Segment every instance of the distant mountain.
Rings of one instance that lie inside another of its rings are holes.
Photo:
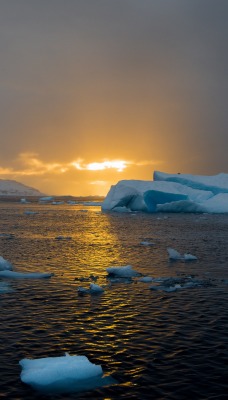
[[[42,193],[38,190],[13,180],[6,180],[0,179],[0,196],[41,196],[45,195]]]

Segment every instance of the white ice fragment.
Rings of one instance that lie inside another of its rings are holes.
[[[20,201],[20,203],[24,204],[28,204],[29,202],[29,200],[28,202],[26,198],[21,198]]]
[[[51,196],[45,196],[47,197],[43,197],[39,199],[39,202],[43,203],[53,200],[53,197]]]
[[[96,284],[92,283],[91,283],[89,288],[86,288],[79,286],[77,290],[78,290],[78,293],[82,295],[87,294],[95,295],[96,294],[100,294],[104,292],[104,288]]]
[[[8,233],[10,234],[4,233],[0,233],[0,238],[9,239],[13,239],[14,238],[14,234]]]
[[[8,270],[0,270],[0,278],[15,279],[36,279],[49,278],[53,276],[53,273],[35,273],[37,272],[31,273],[24,273],[16,272]]]
[[[104,288],[96,284],[92,283],[90,285],[90,293],[93,294],[98,294],[104,292]]]
[[[24,214],[27,215],[34,215],[38,213],[39,212],[28,210],[24,211]]]
[[[185,261],[192,261],[197,260],[197,257],[191,254],[187,253],[185,253],[183,257]]]
[[[175,260],[192,261],[197,260],[197,257],[189,253],[186,253],[182,256],[179,252],[172,248],[167,248],[168,254],[169,254],[169,258],[171,261]]]
[[[140,242],[140,244],[146,246],[150,246],[154,245],[154,243],[147,241],[144,241]]]
[[[126,266],[113,267],[109,267],[105,270],[107,271],[109,275],[124,278],[126,278],[138,276],[140,275],[138,272],[132,269],[132,266],[128,265]]]
[[[5,260],[1,255],[0,257],[0,271],[8,270],[12,270],[12,265],[9,261]]]
[[[168,253],[169,255],[169,259],[172,260],[181,260],[182,258],[181,254],[176,250],[172,248],[167,248]]]
[[[152,282],[153,280],[153,278],[149,276],[147,276],[139,278],[139,281],[142,282],[147,283],[148,282]]]
[[[19,363],[22,368],[21,377],[22,382],[26,383],[39,390],[49,390],[55,392],[55,390],[68,392],[74,389],[85,390],[90,388],[90,380],[92,380],[92,384],[97,380],[93,381],[94,378],[102,377],[103,371],[101,366],[91,363],[86,356],[71,356],[66,353],[66,355],[61,357],[51,357],[36,359],[22,359]]]

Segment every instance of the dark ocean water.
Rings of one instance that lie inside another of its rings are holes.
[[[227,310],[228,278],[228,215],[164,214],[102,214],[99,207],[87,207],[83,206],[0,203],[0,255],[12,263],[17,272],[54,272],[52,279],[39,280],[7,280],[12,291],[0,294],[0,354],[1,360],[0,399],[101,399],[105,400],[124,399],[168,399],[173,400],[192,399],[226,399],[228,392],[227,378],[228,366],[228,314]],[[118,382],[114,385],[78,393],[42,394],[20,381],[21,368],[18,363],[22,358],[60,357],[66,352],[72,355],[86,355],[92,363],[101,365],[105,374],[110,375]],[[150,289],[151,284],[139,282],[137,277],[131,281],[113,282],[107,279],[106,267],[130,265],[141,274],[156,277],[171,277],[201,280],[202,286],[169,292]],[[103,295],[92,295],[79,296],[77,290],[78,286],[88,287],[91,280],[90,275],[96,276],[98,285],[108,285]],[[182,253],[191,253],[199,259],[195,262],[169,262],[167,247],[172,247]],[[150,241],[151,246],[141,245],[141,241]],[[38,214],[24,214],[26,210],[36,211]],[[0,284],[7,281],[0,278]],[[63,239],[55,239],[61,235]]]

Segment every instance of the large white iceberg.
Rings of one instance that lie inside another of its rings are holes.
[[[228,212],[228,174],[223,173],[213,176],[204,176],[185,174],[170,174],[154,171],[154,181],[130,180],[123,180],[112,186],[102,204],[102,211],[118,211],[121,207],[131,211],[160,212],[193,212],[224,213]]]
[[[91,363],[86,356],[70,356],[67,352],[63,357],[52,357],[36,359],[22,359],[19,363],[22,368],[21,377],[22,382],[30,385],[38,390],[48,392],[71,392],[85,390],[89,390],[99,386],[115,383],[114,379],[110,377],[103,377],[103,371],[101,366]]]

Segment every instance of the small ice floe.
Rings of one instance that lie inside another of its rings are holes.
[[[138,278],[140,279],[137,281],[141,282],[148,283],[153,281],[154,279],[153,278],[149,276],[145,276],[145,277]]]
[[[181,254],[176,250],[172,248],[168,247],[170,248],[167,248],[167,251],[169,255],[169,259],[172,260],[181,260],[182,258]]]
[[[29,210],[24,211],[24,214],[27,215],[33,215],[38,214],[38,212]]]
[[[40,204],[41,203],[45,203],[53,200],[53,196],[46,196],[39,199]]]
[[[7,239],[14,239],[15,235],[10,233],[11,234],[4,233],[0,233],[0,238]]]
[[[50,204],[55,205],[60,205],[64,204],[64,201],[54,201]]]
[[[153,246],[154,244],[154,243],[147,241],[143,241],[139,243],[142,245],[147,246]]]
[[[29,201],[28,202],[26,198],[21,198],[20,201],[20,203],[25,204],[31,203]]]
[[[90,293],[93,294],[100,294],[104,292],[104,288],[96,284],[92,283],[90,285]]]
[[[77,202],[72,200],[68,200],[67,203],[67,204],[72,205],[78,204],[77,203]]]
[[[60,235],[54,238],[57,240],[70,240],[73,238],[70,236],[64,236]]]
[[[12,264],[9,261],[5,260],[1,255],[0,258],[0,271],[8,270],[12,270],[13,268]]]
[[[192,261],[197,260],[197,257],[189,253],[185,253],[183,256],[184,260],[187,261]]]
[[[149,288],[152,290],[159,290],[167,292],[174,292],[178,290],[181,290],[190,288],[207,287],[212,286],[211,282],[208,280],[202,280],[189,277],[185,276],[187,277],[180,277],[182,278],[177,277],[167,278],[160,278],[154,279],[154,284],[155,282],[159,283],[163,283],[160,285],[154,285]]]
[[[197,257],[189,253],[184,253],[186,254],[182,255],[176,250],[172,248],[167,248],[167,249],[169,256],[169,260],[172,261],[180,260],[185,261],[193,261],[197,260]]]
[[[151,290],[161,290],[167,292],[174,292],[178,290],[179,289],[181,289],[181,286],[180,285],[168,286],[154,286],[156,285],[150,287]]]
[[[89,289],[81,287],[82,286],[78,287],[78,294],[80,295],[89,294],[93,295],[98,294],[100,294],[104,292],[104,288],[103,287],[93,283],[91,283]]]
[[[20,374],[21,381],[31,386],[37,390],[46,393],[71,393],[95,389],[95,388],[118,383],[110,376],[104,376],[102,366],[91,363],[86,356],[71,356],[66,352],[64,357],[51,357],[36,359],[22,359],[19,363],[22,368],[21,376]]]
[[[0,282],[0,294],[11,293],[9,292],[14,292],[14,291],[8,283],[4,282]]]
[[[86,288],[79,286],[77,290],[78,290],[78,294],[80,295],[89,294],[90,292],[91,291],[87,288]]]
[[[126,265],[128,266],[110,267],[109,266],[106,270],[109,276],[113,277],[126,278],[130,278],[138,276],[142,275],[141,274],[134,270],[133,270],[131,265]]]
[[[51,273],[35,273],[37,272],[31,273],[24,273],[16,272],[8,270],[0,270],[0,278],[13,279],[38,279],[49,278],[53,276],[55,274]]]

